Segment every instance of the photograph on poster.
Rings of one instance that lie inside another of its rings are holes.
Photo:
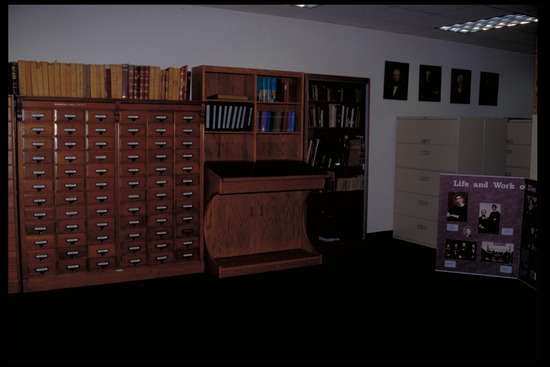
[[[493,262],[498,263],[511,264],[513,260],[514,244],[510,243],[497,243],[490,241],[482,241],[481,248],[481,262]]]
[[[476,255],[477,243],[472,241],[467,241],[451,240],[447,239],[445,243],[445,258],[449,259],[462,260],[476,260]]]
[[[453,69],[451,71],[451,84],[450,103],[465,104],[469,104],[470,102],[471,70]]]
[[[498,102],[499,73],[481,72],[480,75],[479,103],[481,105],[497,106]]]
[[[497,203],[480,203],[478,221],[478,233],[495,234],[499,234],[501,214],[501,205]]]
[[[472,231],[470,227],[464,227],[463,230],[463,234],[466,238],[470,238],[472,235]]]
[[[463,222],[467,222],[467,193],[463,192],[448,192],[448,202],[447,221]]]
[[[439,66],[423,65],[419,65],[419,101],[441,102],[441,74],[442,68]]]
[[[402,63],[398,62],[386,61],[385,65],[384,84],[384,91],[383,93],[384,99],[407,100],[408,93],[409,65],[408,63]]]

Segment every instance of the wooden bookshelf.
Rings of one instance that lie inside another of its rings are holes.
[[[303,160],[303,73],[296,72],[243,68],[202,65],[192,68],[192,100],[202,102],[206,105],[220,105],[247,106],[251,107],[250,126],[243,122],[244,128],[234,130],[229,122],[229,128],[214,128],[205,123],[205,161],[245,161],[268,160]],[[289,84],[293,88],[289,95],[292,99],[285,100],[263,101],[259,99],[259,92],[258,86],[261,78],[276,78],[280,80],[290,80]],[[268,112],[277,113],[282,118],[281,128],[274,131],[262,131],[262,112]],[[295,129],[288,130],[288,120],[282,120],[291,113],[295,113]],[[213,96],[233,96],[237,99],[217,98]],[[283,121],[287,121],[286,129]],[[220,112],[221,117],[226,115]]]
[[[304,132],[304,159],[311,167],[328,169],[330,174],[325,191],[312,194],[308,202],[308,216],[309,226],[312,230],[309,235],[313,242],[319,242],[319,235],[324,239],[355,239],[364,238],[366,231],[368,164],[368,110],[370,82],[368,78],[361,78],[314,74],[305,74],[304,81],[305,85],[304,114],[305,127]],[[360,158],[351,159],[350,150],[356,150],[359,144],[361,152]],[[313,229],[320,229],[324,232],[313,233]],[[315,154],[315,146],[319,140],[317,154]],[[331,118],[331,109],[335,110]],[[308,149],[311,141],[312,149]],[[321,124],[321,110],[323,117]]]

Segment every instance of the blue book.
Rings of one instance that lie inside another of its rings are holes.
[[[262,84],[261,86],[262,79],[261,77],[257,77],[256,94],[257,92],[257,101],[261,101],[261,90]]]
[[[261,114],[261,131],[264,132],[266,131],[266,120],[267,114],[264,110]]]
[[[268,132],[272,131],[272,114],[269,110],[268,112],[266,112],[267,117],[266,118],[266,131],[268,131]]]
[[[276,100],[277,81],[277,78],[271,78],[271,89],[270,94],[271,98],[271,102],[275,102]]]
[[[262,102],[266,102],[267,100],[267,96],[268,84],[268,80],[266,77],[262,77]]]

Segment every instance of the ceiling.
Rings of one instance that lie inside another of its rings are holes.
[[[442,31],[435,28],[444,25],[448,25],[509,14],[521,13],[532,16],[539,16],[535,5],[456,5],[324,5],[311,9],[303,9],[289,5],[210,5],[216,8],[294,18],[373,29],[463,43],[524,53],[535,53],[537,27],[536,23],[512,27],[466,34]]]

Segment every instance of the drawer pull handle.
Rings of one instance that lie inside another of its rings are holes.
[[[193,120],[193,116],[184,116],[183,119],[184,121],[188,121]]]
[[[128,119],[132,120],[136,120],[140,118],[139,115],[128,115],[128,117],[127,115]]]
[[[162,262],[168,259],[169,258],[165,255],[161,256],[157,256],[156,259],[157,261],[161,261]]]
[[[191,134],[193,131],[193,129],[183,129],[183,132],[187,134]]]
[[[167,219],[165,218],[158,218],[156,221],[156,223],[166,223],[167,221]]]
[[[158,211],[163,211],[168,209],[168,207],[166,206],[158,206],[154,209]]]
[[[32,159],[33,161],[37,162],[45,160],[45,157],[43,156],[33,156]]]
[[[186,257],[192,257],[193,255],[193,253],[184,253],[183,255],[184,259]]]
[[[65,158],[64,159],[71,162],[74,160],[78,159],[77,158],[76,156],[65,156]]]
[[[187,204],[183,205],[183,208],[186,209],[192,209],[193,207],[194,206],[190,204]]]
[[[71,224],[73,225],[66,225],[65,228],[66,229],[70,231],[73,231],[78,229],[79,227],[79,225],[75,224]]]
[[[43,226],[37,226],[39,227],[34,227],[33,230],[40,233],[41,232],[43,232],[47,230],[47,227]]]
[[[77,117],[76,116],[75,114],[64,114],[64,118],[68,120],[72,120]]]
[[[100,235],[102,236],[96,236],[96,240],[100,241],[101,242],[102,242],[109,239],[109,236],[105,235]]]
[[[160,155],[155,155],[155,158],[161,160],[163,160],[167,158],[167,155],[163,154],[158,154]]]
[[[137,238],[141,237],[141,234],[139,233],[131,233],[127,235],[129,236],[127,237],[134,239],[132,238]]]
[[[193,183],[193,180],[189,179],[185,179],[181,181],[185,184],[189,184]]]
[[[167,116],[165,115],[158,115],[154,117],[156,118],[155,119],[162,121],[166,120],[167,118]]]
[[[102,202],[107,200],[108,198],[108,196],[97,196],[96,199],[97,201]]]
[[[161,134],[161,135],[165,133],[166,133],[167,129],[163,128],[158,128],[154,130],[156,131],[154,132]]]
[[[34,175],[38,177],[45,175],[45,171],[43,170],[36,170],[38,171],[33,171],[33,175]]]
[[[107,131],[107,129],[105,128],[97,128],[96,127],[95,132],[100,134],[101,135]]]
[[[99,249],[95,252],[98,254],[103,255],[109,252],[109,250],[107,249]]]
[[[156,234],[154,235],[159,236],[164,236],[168,234],[167,231],[158,231],[154,233]]]
[[[157,183],[155,184],[162,186],[168,183],[167,182],[166,180],[159,180],[155,182]]]
[[[128,199],[132,200],[133,199],[139,199],[140,197],[140,195],[138,194],[130,194],[129,196],[128,194]]]
[[[98,174],[102,175],[108,172],[108,170],[106,169],[97,169],[94,171]]]
[[[161,172],[166,172],[167,170],[167,168],[165,167],[159,167],[155,169],[155,171],[160,173]]]
[[[41,218],[46,216],[46,213],[42,212],[38,212],[40,213],[35,213],[32,215],[36,218]]]
[[[427,150],[422,150],[418,152],[421,153],[419,154],[426,156],[431,154],[431,151]]]
[[[43,113],[33,113],[35,114],[31,114],[31,118],[37,120],[39,120],[45,117],[45,114]]]
[[[128,248],[129,251],[134,252],[139,251],[141,248],[141,246],[132,246]]]
[[[191,154],[183,154],[183,158],[185,159],[189,159],[193,158],[193,155]]]
[[[182,167],[182,170],[187,172],[191,172],[193,168],[194,167],[188,166],[186,167]]]
[[[64,187],[69,190],[71,190],[77,187],[77,184],[73,183],[67,183],[69,184],[65,184]]]
[[[44,128],[40,128],[36,127],[38,128],[32,128],[31,131],[37,134],[39,134],[45,131],[45,129]]]
[[[102,148],[108,145],[108,143],[106,142],[97,142],[95,143],[96,147],[98,147]]]
[[[140,169],[138,168],[129,168],[128,171],[128,173],[133,174],[139,173],[140,171]]]
[[[135,134],[139,132],[141,130],[138,128],[128,128],[127,131],[132,134]]]
[[[77,143],[75,142],[66,142],[65,141],[64,146],[71,148],[77,145]]]
[[[67,251],[66,254],[66,256],[72,256],[70,257],[77,256],[79,255],[79,251]]]
[[[127,222],[129,223],[127,224],[132,225],[136,225],[140,224],[140,220],[131,220]]]
[[[134,207],[132,208],[128,208],[128,212],[134,213],[135,212],[139,212],[140,210],[140,208],[138,207]]]
[[[35,257],[36,259],[41,261],[48,258],[48,254],[39,254],[35,255]]]
[[[102,229],[108,226],[108,223],[104,222],[100,222],[102,223],[96,223],[96,226]]]
[[[69,238],[64,241],[69,244],[74,244],[79,242],[79,239],[77,238]]]
[[[80,267],[80,265],[78,264],[73,264],[71,265],[67,265],[66,268],[68,270],[74,271],[79,269]]]
[[[139,142],[128,142],[127,145],[132,148],[133,148],[139,145]]]
[[[66,200],[64,201],[71,203],[75,202],[79,199],[76,197],[68,197],[64,199]]]
[[[185,197],[191,197],[193,194],[193,192],[184,192],[182,195]]]
[[[108,184],[105,182],[99,182],[95,184],[95,186],[101,188],[101,189],[105,188]]]
[[[38,267],[40,268],[35,268],[34,271],[38,273],[42,273],[41,274],[46,272],[50,270],[49,269],[48,267]]]
[[[142,262],[142,260],[140,259],[133,259],[129,260],[129,263],[132,264],[138,264]]]
[[[37,148],[39,149],[45,145],[45,143],[43,142],[34,142],[33,141],[32,146]]]
[[[71,169],[67,170],[65,170],[64,173],[69,176],[71,176],[77,174],[77,170]]]
[[[62,130],[66,133],[70,134],[70,135],[76,132],[76,128],[65,128]]]
[[[158,198],[162,198],[167,196],[167,193],[157,193],[155,196]]]
[[[39,185],[33,185],[33,189],[35,189],[39,191],[45,189],[46,187],[46,186],[42,184],[37,184]]]
[[[98,155],[100,156],[95,156],[95,159],[98,160],[106,160],[107,158],[107,156],[105,155]]]
[[[132,181],[128,182],[128,185],[133,188],[134,187],[135,187],[139,185],[139,181]]]
[[[33,202],[34,204],[41,205],[45,203],[46,203],[46,199],[34,199]]]
[[[101,262],[96,262],[96,266],[101,268],[104,267],[108,266],[109,265],[109,261],[99,261]]]
[[[65,215],[68,216],[73,216],[78,215],[79,212],[77,211],[69,211],[65,212]]]
[[[168,145],[167,144],[167,142],[163,141],[159,141],[161,142],[155,142],[155,145],[160,146]]]
[[[134,161],[140,158],[139,155],[129,155],[128,158],[130,161]]]
[[[104,215],[108,213],[108,210],[106,209],[97,209],[96,212],[96,214],[100,215]]]
[[[48,244],[48,241],[46,240],[38,240],[34,242],[34,245],[41,247],[42,247]]]
[[[105,114],[96,114],[95,117],[96,119],[101,121],[107,117]]]
[[[193,142],[184,141],[182,144],[185,146],[192,146],[193,144]]]
[[[183,217],[182,220],[184,222],[188,222],[193,220],[193,217]]]
[[[156,248],[160,248],[159,249],[168,247],[168,244],[164,243],[159,244],[155,245]]]
[[[183,245],[188,246],[192,245],[193,243],[193,241],[185,241],[184,240]]]

